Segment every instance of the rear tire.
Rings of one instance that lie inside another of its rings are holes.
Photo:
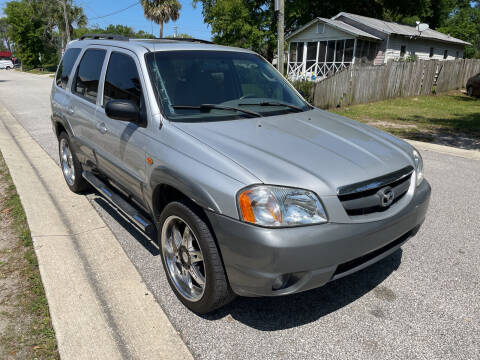
[[[81,163],[79,162],[71,145],[70,139],[67,133],[63,132],[58,136],[59,146],[59,154],[60,164],[64,178],[70,190],[75,193],[81,193],[88,189],[89,185],[87,181],[83,178],[82,174],[83,170]]]
[[[195,313],[202,314],[210,312],[225,305],[233,300],[235,296],[229,285],[217,246],[208,226],[197,209],[186,202],[172,202],[165,207],[159,218],[158,240],[164,269],[170,286],[177,297],[185,306]]]
[[[467,95],[471,97],[472,97],[474,96],[473,91],[473,87],[471,86],[470,85],[467,89]]]

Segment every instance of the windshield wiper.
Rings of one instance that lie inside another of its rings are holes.
[[[251,115],[257,117],[263,117],[260,113],[235,107],[225,106],[213,104],[201,104],[197,106],[195,105],[173,105],[172,107],[175,109],[193,109],[203,111],[208,111],[212,109],[227,110],[236,111]]]
[[[297,106],[286,103],[279,102],[275,102],[265,101],[266,102],[252,103],[241,103],[238,105],[243,106],[252,106],[256,105],[257,106],[282,106],[287,107],[291,109],[295,110],[299,112],[303,112],[304,110],[301,108]]]

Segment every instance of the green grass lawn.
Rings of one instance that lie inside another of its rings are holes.
[[[27,70],[23,72],[25,72],[35,74],[42,75],[53,74],[55,73],[50,71],[44,70],[43,71],[39,69],[33,69],[31,70]]]
[[[25,213],[6,165],[0,151],[0,222],[4,243],[0,250],[0,281],[2,285],[0,299],[6,299],[6,304],[0,301],[0,342],[0,359],[59,359],[56,339],[50,316],[48,304],[41,279],[35,252]]]
[[[452,91],[447,93],[437,95],[400,98],[366,104],[355,105],[343,108],[331,109],[330,111],[377,127],[399,136],[415,140],[434,141],[436,137],[440,135],[465,136],[480,139],[480,99],[468,97],[460,91]]]

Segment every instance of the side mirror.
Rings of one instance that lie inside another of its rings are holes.
[[[136,123],[139,123],[140,119],[140,112],[137,105],[133,102],[128,100],[112,100],[107,102],[105,106],[105,112],[108,117],[116,120],[125,121]]]

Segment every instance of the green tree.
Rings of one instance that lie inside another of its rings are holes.
[[[204,18],[204,22],[210,25],[212,30],[214,43],[242,47],[251,49],[261,54],[268,59],[272,60],[276,46],[276,32],[275,30],[276,22],[273,11],[271,1],[237,0],[194,0],[194,5],[201,1],[203,8],[202,10]]]
[[[465,47],[465,57],[470,58],[480,58],[480,5],[479,1],[474,3],[463,3],[453,11],[453,12],[446,21],[444,26],[438,29],[440,31],[444,33],[449,34],[454,37],[470,42],[473,45]]]
[[[8,26],[7,31],[7,35],[15,45],[15,51],[22,61],[23,64],[29,67],[37,67],[42,64],[47,64],[56,62],[57,58],[56,46],[54,46],[54,37],[49,26],[47,17],[44,11],[43,2],[36,0],[24,0],[20,1],[11,1],[7,3],[4,12],[7,17]]]
[[[145,17],[150,20],[151,20],[160,25],[160,38],[163,38],[163,25],[171,20],[174,21],[178,20],[180,13],[181,5],[178,0],[141,0],[141,4],[143,8]]]
[[[156,38],[151,34],[147,33],[142,30],[137,32],[131,27],[124,25],[115,24],[110,24],[105,28],[101,28],[97,26],[91,27],[82,27],[75,30],[73,36],[74,39],[80,38],[82,36],[88,34],[98,33],[103,34],[115,34],[124,36],[130,38]]]
[[[2,17],[4,18],[0,18],[0,46],[2,50],[12,51],[12,42],[8,35],[8,30],[9,26],[8,21],[6,17]]]

